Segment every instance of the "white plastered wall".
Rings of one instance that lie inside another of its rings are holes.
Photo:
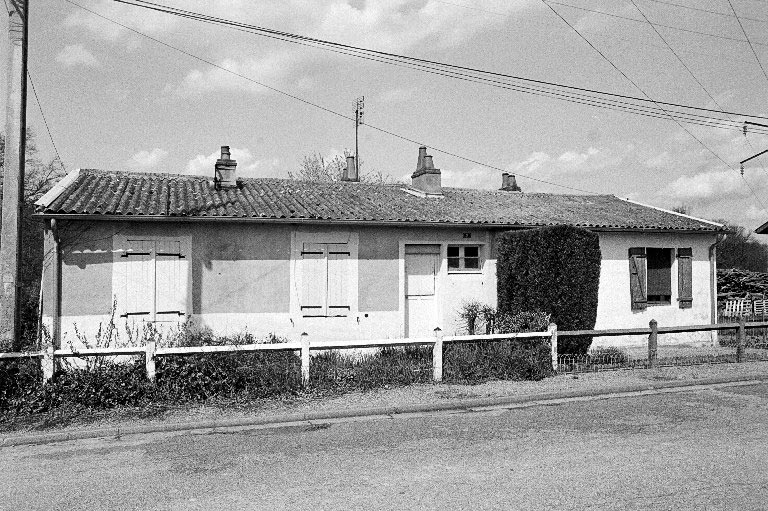
[[[712,302],[710,248],[716,241],[716,235],[711,233],[654,233],[600,232],[599,236],[602,256],[596,329],[648,327],[650,320],[655,319],[660,327],[713,323]],[[670,305],[652,305],[641,311],[632,311],[631,304],[628,253],[629,247],[680,248],[692,248],[693,255],[692,268],[692,282],[693,300],[691,309],[680,309],[678,301],[678,265],[675,257],[671,271],[672,297]],[[660,335],[659,346],[672,343],[713,344],[717,336],[709,332]],[[642,345],[647,343],[647,336],[595,337],[592,347],[613,345],[622,346]]]

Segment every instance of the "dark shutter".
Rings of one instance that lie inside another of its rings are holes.
[[[637,248],[629,248],[629,255],[630,283],[631,301],[632,310],[644,310],[647,306],[646,283],[646,257],[645,248],[641,247]]]
[[[679,309],[692,308],[692,248],[680,248],[677,250],[678,272],[678,295]]]

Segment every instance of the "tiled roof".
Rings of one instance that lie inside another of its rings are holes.
[[[243,179],[238,188],[216,189],[211,179],[203,176],[80,170],[38,202],[38,213],[59,215],[80,214],[128,217],[221,218],[241,219],[306,220],[401,223],[470,224],[516,226],[539,226],[565,224],[594,228],[716,231],[723,230],[720,225],[638,204],[609,195],[567,195],[450,188],[443,188],[443,198],[424,198],[405,191],[406,185],[382,185],[348,182],[323,183],[282,179]]]

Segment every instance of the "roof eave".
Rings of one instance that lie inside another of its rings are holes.
[[[522,224],[518,223],[504,224],[500,223],[440,222],[392,220],[344,220],[301,218],[224,217],[220,217],[149,215],[114,215],[92,214],[52,213],[35,213],[33,216],[42,220],[55,218],[61,220],[96,221],[169,222],[215,222],[277,224],[351,225],[365,226],[430,227],[463,228],[480,228],[497,230],[504,229],[528,229],[552,226],[557,224]],[[715,233],[726,232],[722,229],[714,228],[688,229],[645,227],[598,226],[576,225],[580,227],[597,232],[659,232],[682,233]]]

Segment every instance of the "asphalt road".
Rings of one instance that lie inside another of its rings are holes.
[[[413,416],[278,428],[149,435],[0,449],[0,508],[11,510],[36,509],[140,510],[217,509],[545,509],[768,510],[768,385],[761,384],[617,399],[569,402],[553,406]]]

